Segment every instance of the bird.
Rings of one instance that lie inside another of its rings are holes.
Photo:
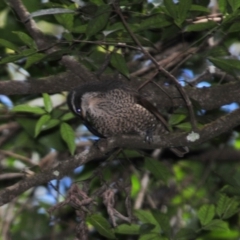
[[[90,81],[82,84],[74,89],[68,94],[67,101],[70,110],[82,120],[84,125],[86,126],[91,133],[101,138],[106,138],[124,134],[139,135],[143,137],[147,142],[151,143],[154,135],[169,134],[169,127],[166,121],[155,106],[131,86],[120,80],[105,80],[103,81]],[[172,147],[170,148],[178,157],[183,157],[188,151],[188,147]]]

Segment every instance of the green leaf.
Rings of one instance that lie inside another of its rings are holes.
[[[153,43],[148,39],[138,34],[135,34],[136,38],[139,40],[142,45],[147,46],[154,47]],[[128,41],[131,43],[134,41],[130,38],[125,40]]]
[[[103,29],[106,25],[108,21],[111,11],[111,10],[110,6],[105,4],[106,5],[103,5],[99,6],[97,11],[94,17],[89,23],[87,27],[86,32],[87,36],[90,37],[94,35]]]
[[[17,54],[19,55],[10,55],[1,59],[0,62],[0,64],[6,64],[4,63],[14,62],[18,60],[23,58],[24,56],[21,54]]]
[[[21,41],[31,48],[37,49],[37,47],[35,43],[31,37],[26,34],[22,32],[17,31],[13,31],[13,33],[17,35],[21,40]]]
[[[50,119],[46,124],[42,126],[42,130],[47,130],[53,128],[59,124],[60,124],[60,120],[56,119]]]
[[[231,74],[232,74],[236,71],[234,70],[240,70],[240,62],[239,60],[231,59],[227,59],[217,58],[209,57],[209,60],[217,67]]]
[[[56,50],[56,51],[46,55],[41,61],[45,60],[46,59],[48,61],[52,61],[59,60],[62,56],[70,53],[69,50],[70,49],[63,49],[59,50]]]
[[[0,39],[0,45],[6,48],[8,48],[13,50],[17,52],[19,51],[17,46],[11,42],[8,41],[4,39]]]
[[[14,112],[26,112],[35,114],[39,114],[41,115],[46,113],[42,108],[38,107],[34,107],[27,105],[22,104],[24,105],[19,105],[14,107],[12,110]]]
[[[226,13],[228,8],[227,7],[227,0],[218,0],[218,6],[221,13]]]
[[[104,4],[104,0],[91,0],[91,4],[92,3],[98,6],[99,6],[103,4]],[[90,6],[91,6],[91,5],[90,4]]]
[[[32,49],[26,49],[22,51],[21,52],[21,53],[13,55],[9,55],[8,57],[1,59],[0,64],[11,62],[14,62],[21,59],[26,57],[31,58],[30,55],[31,57],[31,55],[36,53],[36,50]],[[24,67],[29,67],[31,65],[31,61],[33,60],[27,60],[27,62]]]
[[[204,230],[219,231],[229,231],[228,224],[225,222],[221,220],[217,219],[216,219],[214,220],[213,220],[205,226],[203,228]]]
[[[12,62],[16,61],[25,57],[36,53],[36,50],[34,49],[26,49],[22,51],[21,52],[21,53],[10,55],[6,57],[1,59],[0,62],[0,64],[9,63],[7,62]]]
[[[43,145],[48,149],[53,148],[57,150],[58,151],[66,151],[66,144],[64,144],[64,142],[61,137],[60,132],[58,128],[55,129],[51,131],[47,134],[45,134],[39,135],[38,140],[39,143]]]
[[[195,32],[200,31],[209,30],[217,26],[218,26],[216,22],[212,21],[208,21],[208,22],[201,23],[191,24],[186,27],[185,31],[188,32],[193,32],[191,31]]]
[[[169,119],[169,124],[170,126],[175,125],[181,122],[185,119],[186,119],[187,116],[183,114],[172,114]]]
[[[157,233],[153,232],[155,233],[150,233],[142,235],[137,239],[140,240],[165,240],[165,238],[162,238],[160,235],[160,233]]]
[[[64,113],[63,110],[62,110],[59,108],[53,108],[52,112],[51,113],[52,118],[59,119],[63,116]],[[62,100],[63,99],[59,100],[62,101]]]
[[[229,32],[227,33],[238,32],[239,32],[240,27],[240,23],[238,22],[234,22],[227,31]]]
[[[51,118],[50,115],[46,115],[48,114],[41,116],[41,118],[37,121],[35,129],[35,135],[33,136],[37,137],[41,131],[42,128],[44,124],[48,122],[50,119]]]
[[[228,24],[232,24],[230,23],[237,21],[239,17],[239,11],[234,11],[233,13],[229,14],[225,14],[225,18],[223,20],[221,24],[221,26],[225,26],[224,27],[226,26],[228,29]]]
[[[209,205],[211,204],[208,204],[204,205],[199,209],[198,214],[197,214],[202,226],[204,226],[210,223],[212,220],[215,214],[215,206],[213,204]]]
[[[178,233],[176,235],[174,239],[179,240],[183,240],[196,239],[196,232],[194,230],[187,228],[183,228],[181,229],[180,229]]]
[[[141,22],[136,30],[137,31],[145,30],[145,29],[162,28],[171,25],[172,23],[166,19],[166,15],[162,14],[157,14],[153,16],[151,16]]]
[[[122,225],[118,225],[115,229],[115,233],[129,235],[138,235],[139,233],[140,226],[136,224],[130,224],[132,225],[124,224],[120,224]]]
[[[228,55],[229,53],[225,46],[215,46],[217,47],[213,47],[208,53],[211,57],[216,57],[216,58],[220,57],[224,57]]]
[[[129,77],[129,73],[127,65],[125,60],[121,54],[116,53],[112,53],[111,55],[111,59],[110,61],[113,67],[114,67],[121,73],[127,77]]]
[[[153,232],[157,232],[158,234],[161,229],[160,226],[150,211],[142,210],[135,210],[134,215],[143,223],[153,224],[156,227],[151,231]]]
[[[191,123],[187,122],[183,122],[185,123],[182,123],[174,126],[176,127],[183,130],[184,131],[190,131],[192,128]]]
[[[65,114],[61,117],[62,122],[63,121],[67,121],[72,119],[76,117],[75,116],[72,112],[69,112]]]
[[[36,124],[36,120],[35,119],[25,118],[17,118],[16,120],[24,129],[31,137],[34,137],[35,128]]]
[[[63,38],[70,42],[71,42],[75,39],[74,38],[72,34],[68,32],[64,32],[62,35]]]
[[[222,194],[218,200],[217,203],[216,211],[219,217],[223,219],[227,219],[234,215],[235,214],[239,211],[239,205],[238,201],[236,201],[233,197],[231,198],[227,197],[226,195]]]
[[[234,188],[236,192],[240,192],[239,186],[240,188],[239,182],[230,171],[224,171],[220,169],[217,171],[217,175],[220,177],[223,182],[233,187],[233,190]],[[223,188],[227,187],[229,186],[226,186]]]
[[[100,234],[105,237],[109,239],[116,239],[115,235],[108,221],[99,214],[93,214],[87,217],[87,222],[94,226],[99,233]]]
[[[94,16],[94,15],[96,12],[98,8],[98,6],[104,5],[105,4],[103,0],[90,0],[92,1],[88,1],[88,3],[81,7],[81,12],[85,15],[90,17]]]
[[[124,151],[124,155],[125,153],[127,157],[128,155],[128,158],[133,158],[137,157],[143,159],[144,158],[138,151],[134,150],[128,150],[128,149]]]
[[[108,25],[105,31],[109,32],[109,34],[107,34],[108,35],[111,33],[121,30],[124,31],[125,29],[125,28],[122,22],[117,22],[111,25]],[[106,36],[106,34],[105,35]]]
[[[75,140],[75,136],[74,132],[72,128],[69,124],[65,123],[62,123],[60,127],[60,132],[63,140],[67,143],[68,147],[69,150],[72,155],[74,154],[76,147]]]
[[[51,112],[53,108],[51,99],[49,95],[50,94],[44,93],[43,92],[43,97],[45,110],[49,113]]]
[[[38,53],[37,53],[33,54],[34,55],[28,57],[27,60],[26,64],[25,65],[26,70],[28,68],[35,63],[38,62],[45,57],[46,57],[46,54]]]
[[[177,4],[174,3],[174,1],[168,0],[164,0],[164,4],[166,8],[167,12],[168,10],[169,16],[170,16],[175,19],[178,17],[178,8]]]
[[[178,4],[178,15],[179,23],[182,24],[185,20],[187,16],[189,10],[190,10],[192,2],[192,0],[180,0]]]
[[[238,0],[228,0],[229,5],[231,6],[233,11],[237,10],[240,6],[240,1]]]
[[[170,218],[169,216],[163,213],[158,210],[153,210],[151,211],[153,216],[161,227],[162,231],[163,229],[164,234],[166,234],[169,238],[171,234]]]
[[[169,169],[164,165],[160,162],[154,159],[150,158],[145,158],[145,165],[146,169],[147,169],[158,179],[162,180],[166,183],[169,178],[171,175]]]
[[[155,228],[155,225],[150,223],[144,223],[146,224],[142,224],[140,228],[139,233],[141,235],[149,233]]]
[[[132,185],[131,190],[131,196],[134,197],[135,197],[140,190],[141,188],[141,184],[139,178],[136,174],[132,174],[131,177],[131,187]]]
[[[85,33],[87,29],[88,24],[87,26],[87,24],[84,25],[74,26],[72,30],[73,33]]]
[[[210,13],[210,10],[208,8],[198,5],[196,5],[192,4],[190,10],[191,11],[197,11],[201,12]]]
[[[58,14],[54,15],[54,16],[59,23],[67,29],[71,31],[71,30],[73,26],[74,15],[73,14],[69,14],[65,13],[67,14]]]
[[[34,49],[23,49],[25,50],[21,51],[21,55],[27,57],[29,57],[31,55],[36,54],[36,50]]]

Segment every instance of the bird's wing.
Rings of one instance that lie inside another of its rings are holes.
[[[156,116],[159,121],[161,121],[161,122],[165,128],[169,131],[170,131],[169,125],[168,124],[164,117],[161,114],[156,107],[145,98],[140,95],[141,94],[136,93],[135,92],[134,97],[137,103],[141,105],[149,111],[154,115]],[[168,149],[172,150],[171,151],[175,153],[178,157],[183,157],[186,153],[190,152],[189,151],[188,147],[173,147]]]
[[[135,99],[138,104],[139,104],[145,108],[155,116],[156,116],[156,117],[163,125],[169,132],[170,130],[169,126],[168,124],[164,117],[162,115],[154,105],[145,98],[140,95],[141,94],[135,93],[134,96]]]

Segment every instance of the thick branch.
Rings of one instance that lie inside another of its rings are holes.
[[[64,91],[68,91],[79,85],[85,81],[93,79],[86,79],[84,74],[79,73],[78,75],[72,71],[66,73],[62,73],[56,76],[52,76],[40,79],[36,79],[29,81],[22,82],[18,81],[0,81],[0,94],[9,95],[14,95],[44,93],[54,93]],[[204,109],[209,110],[218,108],[225,104],[229,104],[233,102],[240,102],[240,82],[234,82],[212,87],[199,89],[188,87],[186,90],[190,98],[198,102],[201,108]],[[149,100],[157,105],[161,108],[175,107],[184,106],[185,103],[179,94],[177,90],[173,87],[163,87],[163,89],[173,98],[171,99],[164,93],[159,89],[151,87],[147,87],[146,93],[144,86],[144,91],[146,95]],[[116,80],[117,76],[104,76],[102,80],[109,79]]]
[[[55,93],[64,91],[64,88],[66,92],[67,91],[71,89],[71,86],[75,86],[80,84],[82,80],[78,77],[70,72],[66,72],[68,73],[61,73],[55,76],[50,76],[45,78],[37,79],[33,79],[25,81],[1,81],[0,84],[0,94],[9,95],[21,95],[28,94],[49,93]]]
[[[189,97],[197,102],[202,109],[209,110],[216,109],[224,105],[229,104],[235,102],[240,102],[240,82],[235,82],[233,83],[229,83],[221,85],[210,87],[205,87],[200,89],[198,88],[186,87],[186,91]],[[161,108],[171,107],[175,107],[184,106],[185,103],[176,89],[171,86],[162,88],[169,94],[168,95],[172,97],[171,99],[164,93],[153,85],[147,88],[146,96],[148,95],[149,100],[154,103]]]
[[[226,146],[218,148],[220,147],[206,151],[202,152],[198,152],[195,154],[193,153],[190,159],[193,160],[200,162],[198,161],[200,161],[204,162],[208,164],[209,162],[213,160],[216,162],[216,161],[219,163],[226,163],[239,162],[240,156],[240,151],[231,147],[227,147]]]
[[[9,202],[13,199],[18,196],[22,193],[31,188],[48,182],[54,179],[60,179],[68,174],[77,167],[86,163],[92,160],[100,157],[103,156],[103,153],[99,151],[99,150],[96,146],[92,146],[89,150],[86,150],[77,155],[72,159],[65,161],[59,162],[59,165],[56,167],[47,171],[42,172],[29,177],[28,176],[14,185],[4,189],[4,190],[0,191],[0,206],[4,205],[4,204]]]
[[[117,147],[130,148],[134,148],[153,149],[162,147],[183,146],[187,145],[188,146],[198,145],[223,133],[229,131],[240,124],[240,109],[235,111],[222,117],[211,123],[206,125],[198,131],[200,138],[192,143],[187,140],[187,133],[173,134],[166,135],[159,137],[154,137],[154,141],[151,145],[143,141],[142,138],[134,136],[121,136],[100,141],[98,146],[94,145],[88,150],[84,151],[72,159],[65,161],[60,162],[58,166],[54,168],[44,172],[36,174],[30,177],[26,178],[12,186],[5,189],[0,192],[0,206],[11,201],[13,199],[18,196],[25,191],[35,186],[41,185],[54,179],[59,179],[67,175],[72,171],[78,166],[82,165],[94,159],[106,156],[105,154],[111,150]]]

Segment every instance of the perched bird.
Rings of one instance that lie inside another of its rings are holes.
[[[80,117],[88,130],[98,137],[105,138],[123,134],[133,134],[142,136],[146,141],[151,142],[153,135],[159,135],[168,133],[169,129],[165,120],[158,111],[156,107],[151,104],[148,100],[143,97],[131,87],[119,80],[113,81],[107,80],[109,81],[101,81],[89,82],[82,85],[71,91],[68,96],[68,104],[73,113]],[[185,147],[170,148],[175,154],[181,157],[189,150]]]

